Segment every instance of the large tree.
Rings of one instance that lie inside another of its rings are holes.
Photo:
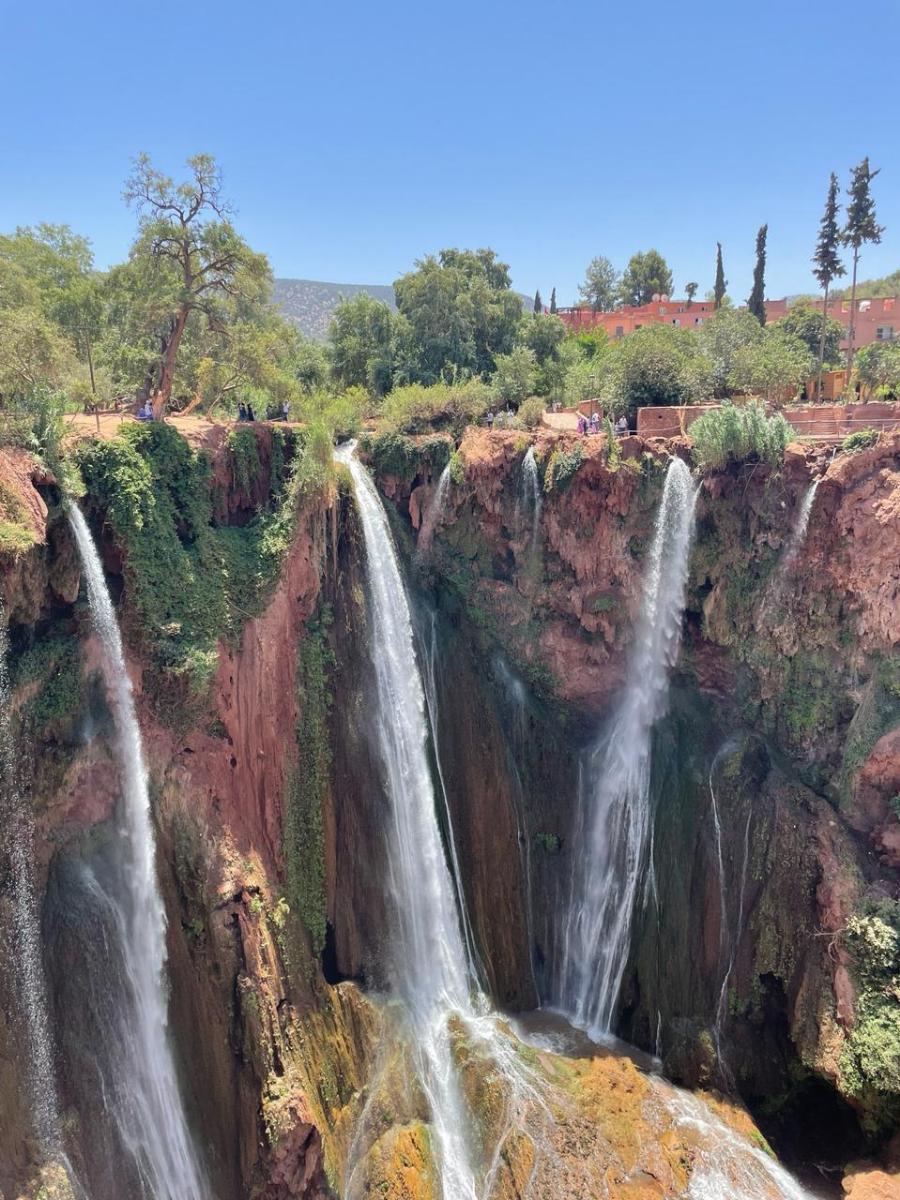
[[[511,352],[522,316],[522,299],[511,290],[508,266],[497,259],[493,250],[484,249],[476,251],[448,249],[418,261],[413,270],[395,281],[395,294],[400,317],[397,323],[398,371],[405,382],[433,383],[441,379],[458,379],[475,374],[486,377],[493,373],[496,355]]]
[[[555,286],[552,288],[549,308],[549,313],[556,316],[557,310],[556,289]]]
[[[543,305],[539,288],[535,293],[533,304],[533,313],[536,315],[543,313]]]
[[[340,303],[334,313],[329,329],[332,376],[341,387],[359,386],[369,389],[375,396],[382,396],[391,389],[394,366],[394,316],[389,306],[365,293],[361,293]]]
[[[685,292],[687,300],[687,307],[691,307],[699,287],[698,282],[690,281],[685,286]]]
[[[857,267],[862,246],[868,243],[880,243],[884,227],[877,223],[874,201],[871,191],[871,182],[880,171],[870,169],[869,160],[866,156],[853,170],[848,191],[849,201],[846,212],[846,221],[842,234],[842,241],[853,249],[850,321],[847,361],[848,381],[852,382],[852,376],[855,336]]]
[[[829,289],[833,280],[845,274],[845,268],[839,256],[841,233],[838,222],[839,203],[838,198],[839,185],[836,174],[832,172],[824,211],[820,224],[819,233],[813,257],[813,273],[823,290],[823,309],[817,360],[816,398],[821,398],[823,366],[826,352],[825,342],[828,319]]]
[[[728,307],[721,307],[710,320],[705,320],[698,333],[698,340],[710,367],[711,390],[718,399],[728,396],[731,376],[736,356],[746,347],[756,345],[763,336],[763,330],[757,321],[749,312]]]
[[[727,285],[727,281],[724,274],[723,260],[721,243],[717,243],[716,272],[713,293],[714,305],[716,309],[720,309],[726,294]]]
[[[756,258],[751,292],[747,302],[748,311],[758,320],[760,325],[764,326],[766,322],[765,297],[765,272],[767,231],[768,227],[765,223],[758,231],[756,241]]]
[[[840,322],[831,318],[827,318],[808,303],[800,302],[791,307],[786,316],[770,327],[799,338],[819,362],[820,352],[824,361],[830,364],[840,362],[840,343],[844,335],[844,329]]]
[[[673,277],[666,261],[657,250],[651,249],[646,252],[637,252],[630,259],[621,279],[619,287],[619,298],[622,304],[639,306],[649,303],[655,295],[671,295],[673,288]]]
[[[188,178],[179,184],[154,168],[147,155],[140,155],[125,188],[125,200],[138,211],[139,232],[130,254],[130,266],[152,290],[156,322],[152,334],[158,343],[145,383],[156,417],[161,416],[170,402],[178,357],[190,321],[201,321],[214,331],[223,330],[242,307],[262,304],[272,283],[266,258],[253,252],[233,227],[217,164],[210,155],[197,155],[188,160]]]
[[[610,311],[616,306],[618,290],[618,275],[610,260],[602,256],[597,256],[591,260],[587,268],[584,282],[579,286],[579,295],[581,300],[595,311]]]

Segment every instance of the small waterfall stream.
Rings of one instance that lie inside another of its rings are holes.
[[[587,757],[582,774],[570,898],[563,919],[554,1003],[594,1037],[609,1034],[628,955],[635,901],[645,869],[651,829],[650,798],[650,755],[652,728],[667,706],[669,670],[677,658],[697,494],[688,467],[676,457],[669,465],[645,576],[643,602],[636,628],[636,639],[621,700],[605,736]]]
[[[429,547],[446,502],[449,487],[451,480],[451,470],[449,462],[442,471],[433,494],[430,499],[423,517],[417,541],[417,546],[420,551],[425,551]]]
[[[366,570],[372,626],[377,632],[377,649],[373,657],[378,702],[376,716],[378,743],[387,786],[387,887],[396,934],[391,954],[391,979],[408,1015],[420,1079],[429,1104],[445,1200],[473,1200],[477,1193],[467,1136],[468,1121],[452,1056],[449,1021],[454,1014],[473,1017],[466,954],[453,884],[436,820],[436,804],[428,758],[428,723],[424,690],[415,654],[413,628],[399,562],[383,505],[367,470],[355,459],[352,442],[337,455],[351,470],[366,548]]]
[[[532,553],[537,545],[542,505],[541,484],[533,444],[528,449],[523,459],[521,480],[522,500],[524,511],[531,513],[531,547]]]
[[[93,627],[102,646],[102,669],[115,724],[117,754],[121,779],[121,797],[117,817],[119,845],[114,879],[91,878],[87,884],[115,937],[123,975],[123,1011],[117,1012],[106,1050],[102,1084],[106,1112],[118,1130],[123,1150],[131,1157],[147,1200],[207,1200],[207,1191],[195,1155],[180,1094],[167,1029],[165,914],[156,876],[155,841],[143,749],[120,634],[98,554],[85,519],[76,505],[68,504],[68,515],[83,567]]]
[[[80,1198],[83,1192],[65,1155],[62,1138],[56,1077],[54,1043],[51,1029],[42,954],[40,920],[35,892],[33,860],[33,832],[29,801],[20,785],[19,756],[10,725],[11,709],[11,691],[8,670],[8,636],[3,612],[0,606],[0,818],[4,829],[3,842],[8,851],[13,918],[13,966],[23,1013],[29,1066],[30,1103],[35,1133],[45,1162],[58,1164],[64,1169],[72,1187]]]

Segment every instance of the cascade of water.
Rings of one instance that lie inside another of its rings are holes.
[[[467,1143],[461,1089],[453,1063],[448,1020],[454,1013],[472,1017],[466,956],[450,871],[446,861],[435,812],[435,800],[427,752],[428,730],[424,692],[415,654],[410,612],[395,548],[383,506],[369,474],[355,458],[353,443],[337,452],[352,472],[366,549],[366,570],[372,626],[377,631],[378,649],[373,659],[377,696],[377,735],[389,802],[387,841],[388,889],[395,930],[391,967],[392,982],[407,1011],[421,1082],[430,1107],[445,1200],[473,1200],[477,1191]]]
[[[437,679],[438,654],[437,643],[437,615],[432,611],[428,636],[421,639],[423,668],[422,674],[429,726],[448,830],[448,841],[452,862],[452,880],[456,885],[469,973],[472,980],[484,980],[485,972],[478,951],[462,892],[462,877],[453,829],[452,818],[441,759],[438,732],[439,717]]]
[[[820,480],[817,478],[811,482],[804,495],[798,510],[795,523],[779,568],[783,572],[789,570],[801,549],[806,536],[817,490]]]
[[[110,1030],[112,1068],[103,1077],[104,1104],[136,1169],[146,1200],[206,1200],[207,1191],[194,1153],[167,1034],[165,912],[156,877],[155,841],[141,737],[118,626],[99,557],[84,517],[75,504],[68,505],[68,515],[82,563],[93,625],[102,647],[102,669],[114,720],[122,790],[117,820],[121,843],[113,882],[90,881],[96,901],[117,941],[124,978],[123,1011],[116,1014],[116,1028]]]
[[[535,455],[534,447],[530,446],[523,459],[522,466],[522,490],[526,511],[530,509],[532,522],[531,537],[531,546],[532,552],[537,544],[542,503],[541,486]]]
[[[52,1037],[41,949],[41,933],[33,870],[33,834],[30,807],[20,785],[18,755],[10,723],[11,692],[8,671],[8,637],[3,612],[0,606],[0,812],[9,859],[13,925],[14,969],[23,1011],[29,1068],[28,1084],[35,1132],[45,1161],[58,1163],[64,1168],[72,1187],[80,1197],[83,1193],[63,1150]]]
[[[421,525],[417,541],[417,547],[419,551],[427,550],[433,537],[436,526],[441,515],[445,504],[451,479],[449,462],[439,476],[437,487],[427,506]]]
[[[623,695],[604,739],[588,754],[581,776],[578,829],[574,838],[571,890],[558,950],[555,1004],[572,1017],[574,1023],[600,1037],[609,1032],[627,959],[635,900],[646,862],[650,823],[650,755],[652,728],[666,708],[669,670],[677,658],[697,494],[688,467],[675,457],[668,469],[644,582],[643,602]]]

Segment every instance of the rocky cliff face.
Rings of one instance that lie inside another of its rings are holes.
[[[124,626],[150,773],[169,929],[173,1025],[186,1097],[218,1197],[294,1200],[340,1194],[427,1197],[435,1189],[423,1098],[410,1082],[402,1036],[359,985],[378,988],[388,926],[383,902],[383,801],[371,736],[371,631],[366,628],[362,546],[351,499],[339,476],[287,496],[285,463],[303,449],[261,430],[252,443],[219,437],[190,454],[162,440],[84,453],[85,497]],[[749,463],[703,481],[681,660],[655,752],[656,894],[641,912],[623,994],[621,1031],[639,1045],[661,1051],[672,1075],[693,1084],[737,1086],[780,1146],[809,1161],[844,1160],[885,1139],[898,1097],[892,950],[900,843],[894,797],[900,790],[900,570],[894,546],[900,497],[900,443],[883,438],[877,447],[832,461],[792,448],[780,475]],[[528,437],[470,430],[452,460],[444,508],[427,513],[451,445],[405,446],[401,470],[380,472],[408,559],[450,829],[485,986],[504,1009],[527,1011],[549,992],[568,872],[580,751],[596,737],[623,678],[667,455],[689,447],[626,440],[611,463],[601,439],[534,438],[542,494],[538,522],[521,473]],[[77,882],[80,865],[106,853],[119,786],[78,564],[53,481],[23,456],[0,451],[0,504],[16,529],[0,539],[0,586],[12,641],[11,667],[36,827],[35,848],[65,1126],[97,1200],[120,1194],[104,1169],[100,1134],[93,1149],[73,1126],[76,1107],[98,1132],[104,1125],[83,1057],[94,1036]],[[495,1196],[518,1196],[541,1147],[566,1163],[573,1197],[606,1183],[614,1195],[677,1196],[698,1149],[665,1122],[631,1065],[541,1055],[532,1063],[563,1119],[551,1138],[534,1124],[508,1142]],[[15,985],[5,953],[0,966],[0,1193],[36,1195],[39,1184]],[[509,1133],[497,1125],[505,1088],[462,1035],[456,1050],[487,1152]],[[820,479],[807,537],[788,573],[778,573],[799,506],[812,478]],[[11,948],[5,861],[0,866],[0,938]],[[127,484],[131,509],[115,505]]]
[[[873,981],[871,939],[897,937],[897,748],[900,735],[900,574],[896,546],[900,497],[900,440],[893,434],[863,452],[836,456],[791,446],[781,472],[752,461],[705,478],[700,489],[682,657],[674,678],[670,715],[655,732],[655,894],[641,911],[622,1000],[621,1029],[633,1042],[661,1052],[675,1078],[734,1085],[760,1112],[780,1146],[821,1162],[847,1157],[892,1128],[900,1089],[896,1060],[899,1007],[890,998],[897,961]],[[446,732],[451,775],[473,761],[504,762],[503,780],[466,778],[466,810],[494,814],[498,790],[506,813],[523,812],[526,855],[507,854],[469,899],[484,946],[491,945],[490,917],[517,887],[531,896],[530,937],[539,993],[554,953],[554,920],[568,879],[577,750],[596,736],[625,673],[641,578],[667,454],[689,455],[688,444],[627,439],[610,462],[602,436],[580,440],[538,433],[533,443],[542,485],[537,537],[523,481],[523,460],[531,440],[520,434],[469,430],[458,450],[442,511],[428,517],[428,546],[413,556],[422,585],[451,615],[456,645],[474,644],[480,678],[469,679],[459,702],[474,719],[457,718]],[[382,487],[416,534],[435,492],[435,469],[410,457],[405,473],[384,475]],[[808,533],[794,554],[790,544],[804,498],[817,481]],[[551,760],[548,771],[533,773],[534,744]]]

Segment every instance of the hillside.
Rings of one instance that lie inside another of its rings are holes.
[[[286,317],[296,324],[306,336],[319,340],[326,338],[330,318],[340,301],[363,292],[394,307],[394,294],[392,285],[347,284],[301,279],[275,279],[273,298]]]

